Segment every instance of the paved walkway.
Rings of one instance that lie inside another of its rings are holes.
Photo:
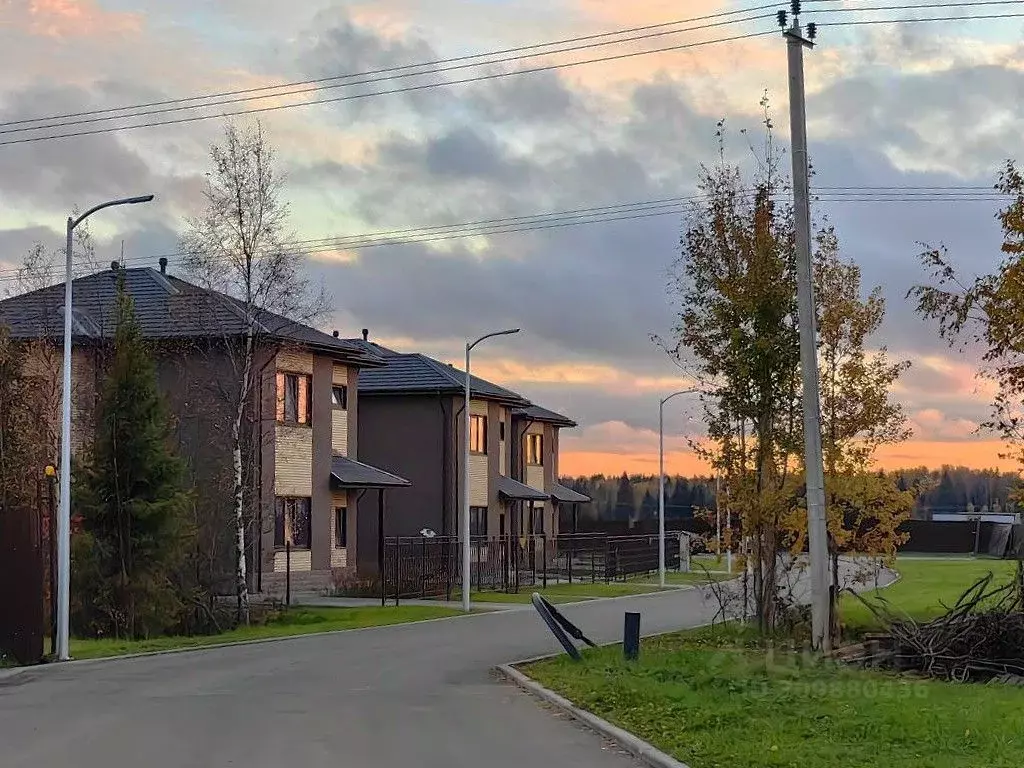
[[[521,768],[533,765],[566,768],[628,768],[634,761],[574,724],[546,710],[516,688],[496,681],[490,671],[495,664],[560,650],[539,619],[527,611],[505,611],[423,623],[298,638],[277,642],[105,662],[87,662],[33,670],[0,680],[0,764],[5,768],[72,766],[76,768],[220,768],[233,765],[242,768],[376,768],[398,766],[432,768]],[[567,606],[564,611],[596,642],[620,640],[624,610],[640,611],[644,634],[704,624],[715,612],[704,590],[683,590]]]

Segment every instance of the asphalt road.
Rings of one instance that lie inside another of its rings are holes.
[[[0,679],[0,767],[5,768],[73,767],[80,768],[222,768],[233,765],[248,768],[390,768],[400,766],[423,768],[520,768],[532,766],[624,768],[636,763],[596,736],[543,707],[511,685],[497,681],[490,670],[497,664],[561,650],[533,611],[512,611],[210,650],[39,668]],[[596,642],[621,640],[624,611],[640,611],[644,635],[701,625],[713,616],[715,602],[702,590],[687,590],[567,606],[562,610]]]
[[[386,767],[469,768],[544,765],[620,768],[634,764],[630,758],[491,675],[492,665],[560,650],[533,611],[512,612],[291,639],[278,642],[105,662],[87,662],[39,669],[0,679],[0,767],[72,766],[76,768],[207,768],[231,766],[250,768]],[[596,642],[621,639],[624,611],[640,611],[644,634],[697,625],[708,620],[714,611],[698,590],[689,590],[567,607],[564,611]]]

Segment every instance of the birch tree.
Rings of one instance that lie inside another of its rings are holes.
[[[225,126],[222,140],[210,149],[211,169],[207,175],[204,213],[189,220],[182,244],[185,271],[200,285],[227,296],[242,317],[242,334],[225,333],[223,347],[231,364],[232,386],[224,389],[231,412],[230,441],[232,455],[235,580],[239,621],[248,622],[248,598],[247,530],[251,522],[246,503],[246,471],[243,447],[246,412],[259,392],[255,364],[257,354],[269,341],[264,327],[267,312],[298,322],[310,322],[327,305],[322,291],[317,293],[304,273],[301,255],[286,248],[289,208],[282,196],[283,176],[277,171],[275,154],[259,123],[243,128],[230,123]]]

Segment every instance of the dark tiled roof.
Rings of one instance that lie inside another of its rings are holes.
[[[381,357],[387,364],[383,367],[362,372],[359,379],[359,391],[361,395],[433,393],[438,392],[457,394],[465,390],[465,372],[420,353],[399,353],[369,342],[348,339],[347,341]],[[499,386],[476,376],[470,376],[471,395],[484,399],[496,400],[522,406],[528,405],[529,401],[517,393]]]
[[[375,467],[335,454],[332,458],[331,473],[332,485],[337,488],[366,488],[371,489],[401,487],[407,487],[411,485],[410,481]]]
[[[551,495],[554,500],[563,503],[588,503],[592,501],[590,497],[557,483],[552,485],[551,490]]]
[[[516,409],[513,413],[513,418],[523,418],[534,421],[551,423],[560,426],[573,428],[577,426],[577,423],[565,416],[537,405],[531,405],[523,408]]]
[[[192,338],[216,336],[241,336],[245,330],[245,319],[241,303],[224,294],[209,290],[150,268],[123,269],[126,290],[134,299],[136,316],[145,337],[157,339]],[[63,337],[64,283],[0,301],[0,322],[9,326],[14,338]],[[117,272],[106,270],[73,280],[73,333],[74,337],[95,339],[113,336],[115,329]],[[381,360],[361,347],[271,312],[262,311],[257,318],[263,333],[277,340],[306,345],[344,356],[354,363],[369,366],[381,365]]]
[[[511,478],[499,475],[496,482],[499,494],[510,500],[545,501],[551,498],[549,494],[526,485]]]

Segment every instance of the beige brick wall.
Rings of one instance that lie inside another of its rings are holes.
[[[312,429],[307,427],[297,427],[278,424],[276,428],[275,455],[275,496],[312,497]]]
[[[281,350],[277,356],[277,369],[298,373],[313,374],[313,357],[312,353],[294,350]]]
[[[354,534],[354,527],[352,523],[352,516],[356,510],[349,504],[350,500],[348,493],[341,491],[335,491],[332,496],[330,535],[331,539],[331,568],[343,568],[348,566],[347,548],[335,546],[336,538],[336,517],[333,511],[338,507],[347,507],[349,518],[348,535],[351,543],[351,538]]]
[[[332,452],[344,456],[348,456],[349,416],[349,411],[334,409],[332,413]],[[349,372],[346,366],[334,365],[332,376],[332,384],[348,386],[349,382]],[[349,391],[350,408],[352,404],[352,393]]]
[[[527,465],[526,470],[526,484],[529,486],[538,490],[545,490],[544,466]]]
[[[291,569],[293,572],[312,571],[311,550],[304,550],[292,549],[291,554]],[[287,568],[288,553],[284,550],[275,551],[273,572],[285,572]]]
[[[489,476],[488,457],[484,455],[475,455],[470,455],[469,467],[470,479],[470,502],[472,506],[487,506],[489,501],[489,485],[488,480]],[[489,408],[489,402],[482,400],[470,400],[470,414],[488,416]],[[487,421],[488,434],[498,426]]]
[[[488,479],[488,457],[484,455],[471,455],[469,464],[470,478],[470,506],[487,506],[489,498],[488,493],[489,488]]]

